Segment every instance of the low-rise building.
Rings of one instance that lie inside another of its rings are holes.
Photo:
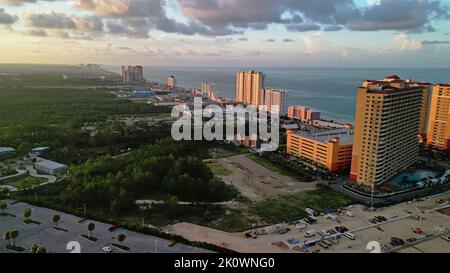
[[[10,147],[0,147],[0,156],[5,156],[12,155],[16,153],[16,150],[14,148]]]
[[[288,109],[288,117],[292,119],[297,119],[303,121],[309,121],[320,120],[321,116],[320,112],[316,112],[311,110],[310,108],[303,106],[290,106]]]
[[[300,158],[302,157],[307,158],[326,168],[332,172],[349,168],[351,164],[353,141],[353,131],[346,129],[338,129],[334,130],[327,130],[316,133],[308,133],[300,131],[287,130],[287,154],[291,156]]]
[[[39,171],[48,174],[56,176],[62,175],[67,169],[67,166],[56,162],[40,158],[37,158],[37,159],[34,165],[34,168]]]

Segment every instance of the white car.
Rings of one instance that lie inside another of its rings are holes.
[[[450,242],[450,235],[445,235],[441,236],[441,238],[449,242]]]
[[[108,246],[102,248],[102,250],[106,253],[111,253],[112,251],[111,247],[106,247]]]
[[[355,240],[356,238],[356,237],[353,233],[349,232],[345,232],[344,235],[346,237],[352,240]]]

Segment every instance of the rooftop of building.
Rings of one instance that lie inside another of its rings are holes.
[[[36,163],[37,164],[48,169],[53,169],[51,170],[66,168],[67,166],[50,160],[42,159],[38,159]]]
[[[0,153],[11,152],[15,152],[16,150],[14,148],[10,147],[0,147]]]
[[[335,140],[337,138],[339,138],[339,142],[344,145],[349,144],[353,144],[353,141],[354,131],[350,129],[342,128],[343,129],[338,129],[326,130],[326,129],[315,131],[317,132],[310,133],[302,131],[298,131],[294,132],[294,134],[313,140],[319,142],[326,144],[325,143]]]
[[[34,152],[38,152],[45,151],[49,150],[49,147],[38,147],[34,148],[30,151]]]

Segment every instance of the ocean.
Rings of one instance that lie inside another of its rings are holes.
[[[365,79],[381,79],[389,75],[397,75],[405,79],[409,78],[420,82],[443,83],[450,83],[450,69],[385,68],[387,69],[373,68],[369,69],[363,68],[356,69],[352,68],[251,68],[265,73],[266,77],[266,87],[283,89],[288,91],[288,105],[301,105],[308,106],[321,112],[324,118],[341,122],[349,122],[353,123],[356,99],[356,90]],[[144,67],[144,75],[147,80],[166,82],[168,74],[173,74],[177,80],[177,85],[189,88],[200,88],[201,82],[212,82],[216,84],[216,96],[235,98],[235,81],[236,73],[241,70],[249,70],[250,68],[182,68]]]

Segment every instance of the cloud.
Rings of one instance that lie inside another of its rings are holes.
[[[33,29],[29,31],[28,30],[27,34],[33,36],[43,37],[47,37],[48,35],[48,34],[45,30],[39,29]]]
[[[400,50],[409,51],[416,51],[422,49],[422,42],[413,38],[408,35],[404,33],[395,36],[393,40],[394,44],[398,45],[400,49]]]
[[[449,19],[449,15],[447,7],[444,7],[439,1],[431,0],[380,0],[378,4],[372,5],[364,9],[360,12],[356,14],[354,19],[348,18],[347,22],[345,25],[349,30],[366,31],[389,30],[409,30],[414,32],[429,31],[434,31],[434,27],[430,24],[432,19]]]
[[[54,11],[47,13],[29,13],[24,15],[24,17],[28,22],[30,26],[38,28],[57,29],[76,29],[76,24],[72,18],[67,15],[62,13],[58,13]]]
[[[13,24],[20,19],[19,18],[19,17],[15,15],[11,15],[6,12],[3,8],[0,8],[0,24],[8,25],[12,25]]]
[[[181,12],[186,16],[194,19],[209,27],[215,28],[219,27],[223,28],[227,27],[249,29],[266,29],[271,24],[281,24],[291,31],[317,31],[323,26],[326,31],[336,31],[345,28],[357,31],[399,30],[410,31],[433,31],[432,20],[436,19],[449,19],[448,7],[436,0],[375,0],[370,5],[363,7],[356,5],[355,0],[296,0],[226,0],[178,0],[181,7]]]
[[[0,0],[0,3],[4,3],[11,6],[20,6],[24,4],[31,3],[36,3],[41,1],[44,2],[51,2],[62,1],[66,1],[64,0]]]

